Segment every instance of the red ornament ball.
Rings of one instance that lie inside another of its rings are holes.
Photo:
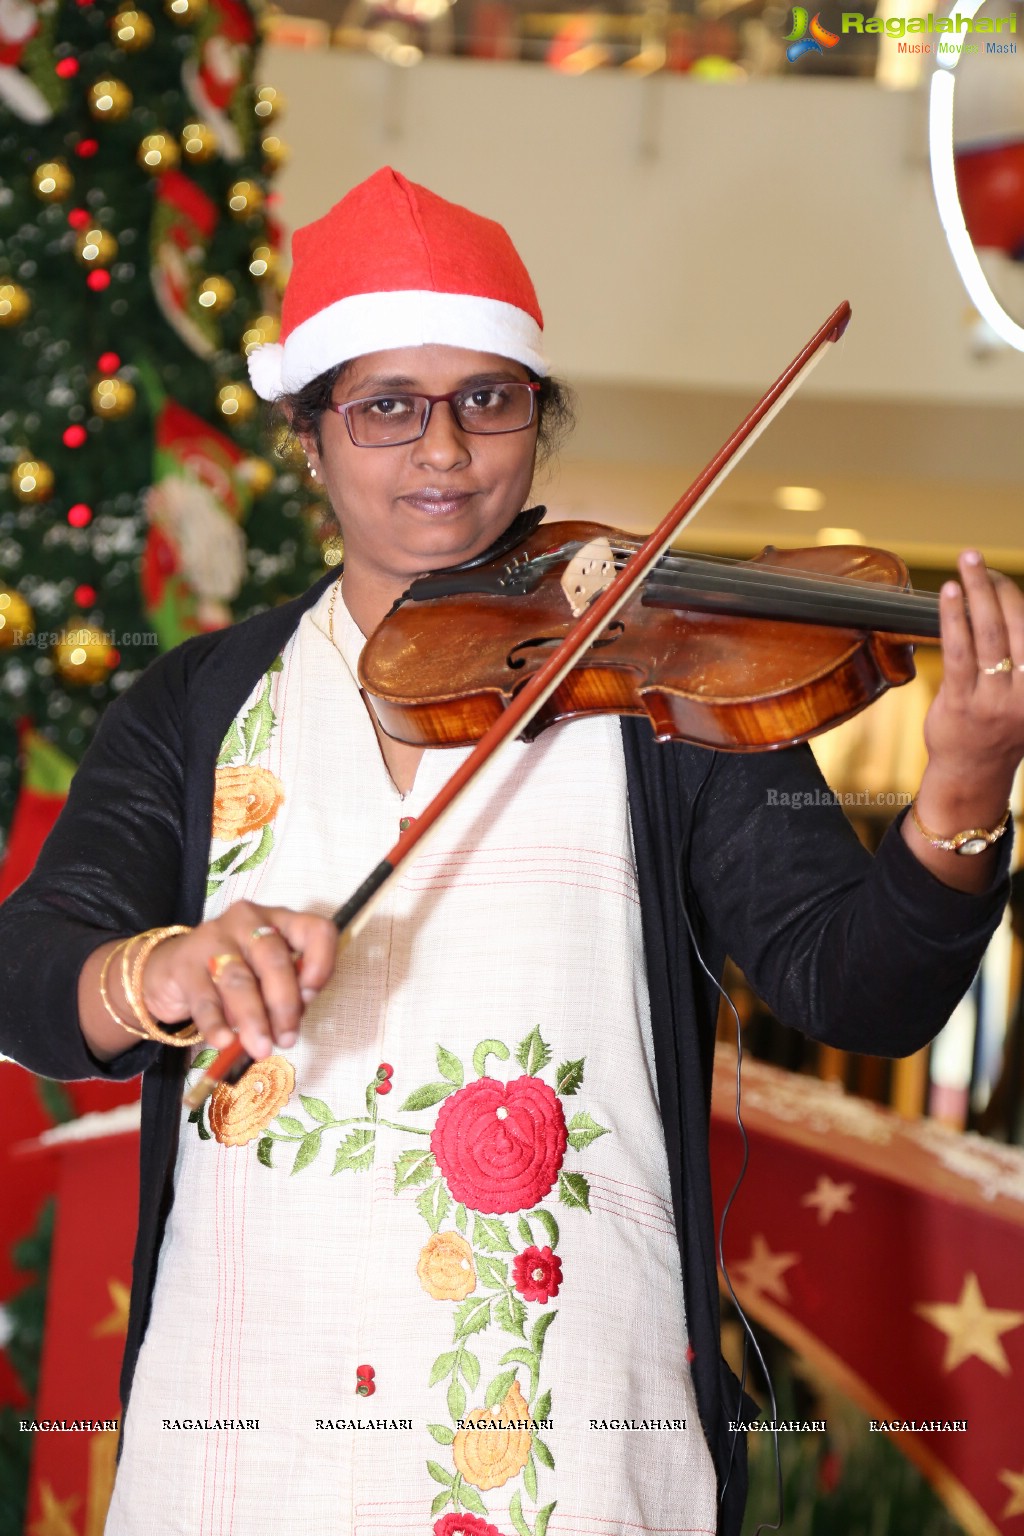
[[[74,528],[84,528],[91,522],[93,515],[92,509],[86,503],[76,503],[68,510],[67,521]]]
[[[89,609],[95,604],[97,596],[95,588],[85,584],[77,586],[73,595],[75,607],[81,609]]]
[[[87,432],[81,425],[75,424],[66,428],[62,436],[63,443],[67,448],[76,449],[82,446],[87,438]]]
[[[120,664],[121,658],[121,653],[115,648],[111,647],[108,653],[108,664],[111,670],[115,669]]]
[[[101,354],[97,361],[97,368],[99,372],[105,375],[115,374],[121,366],[121,359],[115,352],[109,351]]]
[[[89,273],[86,279],[87,286],[93,291],[97,292],[106,290],[110,286],[111,278],[109,272],[102,269],[97,269]]]
[[[93,138],[87,138],[79,141],[75,148],[75,154],[81,158],[90,158],[98,153],[99,147],[99,141]]]
[[[55,66],[55,72],[57,76],[63,79],[69,79],[75,77],[79,71],[80,66],[78,60],[70,56],[59,61]]]
[[[80,208],[75,208],[68,213],[67,220],[70,227],[75,230],[79,230],[88,227],[91,221],[91,217],[87,210]]]

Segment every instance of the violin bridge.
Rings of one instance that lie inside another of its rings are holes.
[[[613,552],[608,537],[599,537],[580,547],[566,566],[561,578],[561,586],[574,618],[580,617],[597,596],[603,592],[615,578],[616,570]]]

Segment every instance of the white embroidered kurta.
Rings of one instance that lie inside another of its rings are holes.
[[[198,1123],[183,1114],[172,1208],[161,1251],[151,1317],[136,1371],[107,1536],[412,1536],[544,1536],[675,1536],[716,1531],[715,1472],[699,1423],[689,1368],[683,1290],[657,1095],[636,881],[618,723],[599,719],[549,729],[534,745],[516,745],[465,799],[389,891],[304,1018],[299,1043],[252,1068],[236,1089],[219,1088]],[[357,886],[463,759],[461,750],[425,751],[412,792],[402,798],[389,776],[354,675],[362,637],[339,599],[331,643],[326,592],[246,704],[226,740],[218,768],[208,918],[239,899],[329,913]]]

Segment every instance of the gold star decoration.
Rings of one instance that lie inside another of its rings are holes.
[[[1018,1473],[1003,1470],[998,1473],[999,1478],[1011,1491],[1011,1496],[1003,1510],[1000,1519],[1005,1520],[1016,1515],[1024,1515],[1024,1470]]]
[[[30,1526],[30,1536],[78,1536],[78,1532],[71,1518],[71,1512],[80,1501],[79,1496],[74,1495],[65,1500],[58,1500],[50,1484],[44,1481],[40,1484],[40,1500],[41,1514]]]
[[[799,1261],[799,1255],[792,1253],[772,1253],[763,1235],[757,1234],[753,1237],[750,1257],[732,1267],[746,1285],[754,1290],[765,1293],[782,1302],[787,1302],[791,1299],[783,1276],[785,1271]]]
[[[1024,1323],[1024,1313],[990,1308],[986,1304],[976,1275],[972,1272],[965,1277],[959,1299],[956,1303],[916,1304],[914,1310],[948,1336],[942,1370],[949,1372],[974,1355],[1004,1375],[1012,1373],[1000,1336]]]
[[[92,1329],[92,1336],[96,1338],[108,1336],[126,1336],[128,1327],[130,1288],[116,1279],[109,1279],[107,1283],[108,1290],[113,1310]]]
[[[853,1183],[837,1183],[824,1174],[818,1177],[814,1190],[803,1195],[801,1205],[817,1208],[819,1224],[828,1224],[836,1213],[848,1214],[852,1213],[851,1199],[855,1187]]]

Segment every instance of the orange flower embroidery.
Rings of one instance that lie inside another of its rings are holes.
[[[251,1065],[236,1084],[220,1083],[209,1101],[208,1118],[210,1130],[217,1141],[224,1146],[241,1146],[256,1138],[285,1105],[295,1086],[294,1067],[283,1057],[272,1055],[262,1061]]]
[[[466,1482],[483,1491],[500,1486],[519,1474],[526,1465],[531,1450],[532,1436],[528,1405],[522,1394],[517,1381],[513,1382],[499,1409],[475,1409],[465,1416],[465,1421],[476,1427],[456,1431],[452,1449],[456,1468]]]
[[[428,1239],[421,1252],[417,1266],[417,1274],[424,1290],[434,1299],[461,1301],[476,1289],[476,1274],[473,1263],[473,1250],[468,1241],[458,1233],[449,1231],[434,1234]]]
[[[244,836],[266,825],[275,817],[284,799],[284,788],[278,778],[267,769],[248,765],[216,769],[212,832],[214,838],[226,841]]]

